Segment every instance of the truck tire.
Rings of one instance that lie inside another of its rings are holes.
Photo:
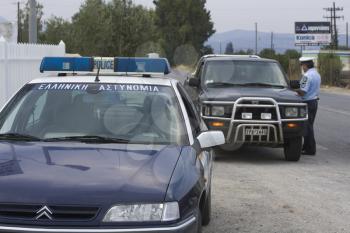
[[[286,139],[284,145],[284,149],[285,159],[288,161],[296,162],[300,160],[302,149],[302,137],[295,137],[297,138],[292,138]]]
[[[203,207],[202,212],[202,225],[205,226],[209,225],[211,218],[211,187],[208,194],[208,195]]]
[[[198,208],[197,223],[197,233],[202,233],[203,229],[202,228],[202,214],[200,210],[200,208]]]

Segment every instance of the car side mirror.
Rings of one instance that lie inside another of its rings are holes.
[[[293,89],[300,89],[300,82],[297,80],[291,80],[290,83],[290,87]]]
[[[222,145],[226,143],[224,135],[222,131],[208,131],[206,132],[202,132],[197,138],[198,141],[200,145],[201,149],[211,148],[212,147]]]
[[[190,78],[189,79],[189,83],[188,81],[189,85],[189,86],[194,87],[199,87],[200,85],[200,80],[197,78],[192,77]]]

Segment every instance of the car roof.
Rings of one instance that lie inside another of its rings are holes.
[[[259,56],[253,55],[208,55],[203,57],[203,59],[206,61],[228,61],[232,60],[237,61],[248,61],[267,62],[277,62],[276,60],[261,58]]]
[[[104,75],[99,76],[99,82],[95,82],[96,76],[94,75],[79,75],[73,76],[64,76],[62,77],[52,76],[35,79],[29,82],[29,84],[52,83],[109,83],[137,84],[152,85],[171,86],[172,82],[176,82],[176,80],[170,78],[160,77],[147,77],[125,76],[115,76],[117,75],[103,76]]]

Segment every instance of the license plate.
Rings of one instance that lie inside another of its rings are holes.
[[[268,133],[268,129],[245,129],[245,135],[252,136],[266,136]]]

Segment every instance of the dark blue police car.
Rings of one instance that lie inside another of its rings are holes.
[[[224,137],[221,131],[208,131],[184,89],[176,80],[162,77],[154,77],[156,72],[163,71],[164,66],[158,64],[156,69],[149,70],[150,59],[113,59],[114,73],[97,76],[94,72],[94,58],[45,58],[40,70],[61,72],[60,76],[37,79],[25,85],[5,106],[0,113],[0,232],[201,232],[201,226],[209,223],[211,199],[211,176],[213,152],[210,148],[225,143]],[[79,71],[91,72],[91,74],[67,75]]]

